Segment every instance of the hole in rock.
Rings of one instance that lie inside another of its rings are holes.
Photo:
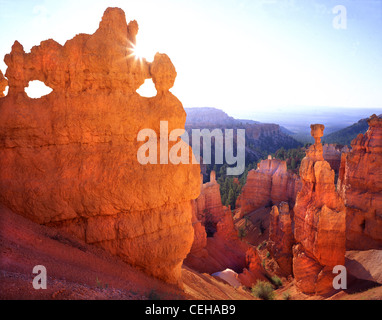
[[[3,93],[5,95],[3,96],[7,96],[9,90],[9,86],[7,86],[4,91]]]
[[[153,79],[146,79],[144,83],[137,91],[137,92],[140,96],[150,98],[148,97],[153,97],[157,95],[157,92],[154,84],[152,80]]]
[[[47,86],[42,82],[37,80],[35,80],[29,82],[28,87],[25,88],[25,92],[27,93],[28,97],[33,98],[35,99],[40,98],[51,93],[54,90]]]

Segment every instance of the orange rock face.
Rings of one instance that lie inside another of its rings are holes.
[[[342,159],[341,166],[337,188],[345,202],[346,208],[347,232],[347,249],[354,250],[382,249],[382,119],[374,115],[369,120],[369,129],[364,135],[360,134],[352,143],[352,150],[348,153],[342,155]]]
[[[5,57],[9,87],[9,94],[0,100],[0,191],[0,202],[15,212],[36,222],[68,231],[80,238],[104,248],[152,275],[172,283],[179,283],[182,262],[190,250],[193,241],[192,214],[191,200],[199,196],[200,165],[141,165],[137,159],[137,153],[143,142],[137,142],[138,133],[143,129],[152,129],[159,138],[160,121],[168,121],[169,132],[185,127],[186,114],[180,101],[169,92],[177,74],[169,58],[163,54],[156,54],[153,64],[135,57],[133,52],[138,26],[135,20],[127,24],[124,12],[117,8],[109,8],[105,12],[98,30],[92,35],[80,34],[62,46],[53,40],[48,40],[34,47],[28,55],[17,41],[13,46],[12,52]],[[23,90],[31,80],[40,80],[53,89],[52,93],[39,99],[30,99]],[[152,98],[141,97],[136,91],[148,78],[152,78],[159,94]],[[169,148],[176,143],[170,141]]]
[[[250,286],[250,284],[255,283],[257,279],[264,278],[263,271],[260,260],[256,250],[244,242],[239,240],[238,234],[235,228],[231,211],[221,204],[220,187],[215,178],[215,172],[212,170],[211,175],[210,182],[201,186],[201,194],[195,202],[195,212],[193,220],[194,232],[195,237],[192,249],[185,262],[186,265],[200,272],[213,274],[224,270],[228,268],[233,270],[239,274],[239,278],[243,285]]]
[[[200,272],[215,273],[229,268],[239,273],[245,267],[245,260],[246,248],[242,250],[239,249],[242,245],[238,238],[233,222],[231,211],[226,207],[222,205],[220,193],[220,187],[215,178],[215,172],[211,171],[210,183],[202,184],[200,196],[195,201],[196,216],[193,220],[195,239],[190,255],[186,259],[185,264]],[[235,248],[235,244],[239,247]]]
[[[248,174],[246,183],[241,194],[238,198],[236,204],[236,208],[240,208],[242,216],[267,205],[272,204],[278,204],[284,201],[288,201],[292,203],[295,201],[297,194],[301,187],[301,183],[297,176],[288,172],[286,162],[276,159],[268,159],[260,162],[257,170],[251,170]]]
[[[300,174],[303,186],[297,197],[294,209],[295,233],[295,239],[298,244],[294,247],[293,270],[298,286],[304,293],[313,294],[326,294],[333,290],[332,284],[333,276],[332,271],[335,265],[344,265],[345,259],[345,231],[346,227],[345,214],[345,207],[341,197],[336,193],[334,182],[334,172],[330,167],[329,163],[323,160],[323,149],[320,140],[323,134],[324,125],[312,125],[312,135],[315,139],[316,143],[310,147],[301,163]]]
[[[259,280],[267,281],[264,270],[261,264],[261,259],[257,252],[254,248],[249,248],[246,253],[246,268],[237,276],[242,284],[250,289]]]
[[[288,203],[282,202],[279,207],[275,206],[272,208],[271,215],[270,225],[269,230],[269,236],[268,247],[269,251],[278,264],[282,273],[286,276],[292,274],[292,264],[293,260],[292,249],[294,242],[294,237],[292,229],[292,221],[291,214]]]

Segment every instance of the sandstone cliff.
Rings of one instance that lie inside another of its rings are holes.
[[[86,242],[99,246],[122,258],[129,263],[144,270],[148,273],[171,283],[179,283],[182,262],[191,248],[193,237],[191,200],[199,196],[200,165],[141,165],[137,160],[137,151],[143,143],[137,141],[138,132],[143,129],[151,128],[159,138],[160,121],[168,121],[169,131],[184,128],[186,116],[181,103],[169,90],[174,84],[176,72],[169,58],[164,54],[157,54],[152,63],[136,58],[133,51],[139,26],[135,20],[127,24],[124,12],[117,8],[109,8],[105,12],[98,29],[93,35],[79,34],[63,46],[52,40],[43,41],[40,45],[32,48],[30,53],[25,53],[21,44],[16,41],[5,60],[8,67],[6,74],[9,85],[9,94],[0,101],[0,202],[15,212],[36,222],[68,231]],[[29,99],[24,90],[32,80],[40,80],[53,89],[52,93],[39,99]],[[148,78],[152,78],[158,93],[154,98],[143,98],[135,92]],[[169,142],[169,148],[176,142]]]
[[[286,201],[294,204],[298,192],[301,188],[301,182],[297,176],[287,171],[287,166],[285,161],[269,158],[269,159],[261,161],[256,170],[251,170],[248,174],[246,183],[242,190],[241,194],[238,198],[236,204],[236,208],[240,208],[241,216],[265,206],[276,204]]]
[[[277,263],[280,268],[281,273],[286,276],[291,275],[292,273],[292,268],[293,260],[292,249],[294,242],[294,237],[292,227],[292,219],[290,210],[289,206],[286,202],[282,202],[279,206],[274,206],[270,214],[269,240],[267,245],[270,253]]]
[[[231,210],[221,204],[220,187],[215,178],[215,172],[211,171],[210,182],[201,185],[201,194],[195,201],[194,207],[195,209],[193,221],[194,231],[194,242],[190,253],[185,261],[185,265],[199,272],[207,273],[211,274],[224,271],[228,268],[237,273],[242,284],[249,287],[259,279],[264,279],[262,266],[257,251],[245,242],[239,240],[238,234],[234,225]]]
[[[298,194],[294,208],[295,238],[297,244],[293,248],[293,272],[298,286],[303,293],[314,294],[326,294],[333,290],[332,282],[334,276],[332,272],[335,265],[345,265],[345,205],[335,189],[334,180],[334,172],[323,158],[323,148],[321,142],[324,129],[324,125],[312,125],[312,135],[315,139],[315,144],[310,147],[306,153],[306,157],[302,161],[300,169],[300,176],[303,184],[302,189]]]
[[[345,202],[346,208],[347,231],[346,233],[348,250],[357,250],[382,249],[382,119],[374,115],[368,120],[369,128],[365,135],[361,134],[351,143],[352,150],[348,153],[342,155],[342,161],[337,188]]]

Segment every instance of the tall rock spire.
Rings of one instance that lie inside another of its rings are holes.
[[[323,160],[323,149],[320,138],[323,136],[324,126],[319,124],[311,125],[311,133],[315,140],[315,144],[308,149],[300,167],[300,176],[302,180],[302,188],[297,197],[294,210],[295,216],[295,236],[296,244],[293,249],[293,271],[299,288],[304,292],[310,294],[326,294],[333,291],[332,281],[334,276],[332,272],[335,265],[345,265],[345,233],[346,229],[345,214],[345,207],[343,201],[336,192],[334,183],[335,175],[328,162]]]

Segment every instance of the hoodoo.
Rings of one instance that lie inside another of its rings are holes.
[[[44,41],[26,54],[20,43],[15,42],[10,53],[5,58],[9,88],[9,94],[0,101],[0,202],[13,211],[38,223],[64,230],[89,243],[99,246],[152,275],[171,283],[180,283],[182,261],[190,250],[193,241],[192,214],[191,200],[199,196],[200,166],[191,164],[141,165],[137,159],[137,152],[142,143],[137,141],[138,131],[150,127],[159,137],[161,121],[168,121],[169,131],[185,127],[186,114],[181,103],[169,90],[174,84],[176,72],[171,60],[164,54],[157,54],[152,63],[134,56],[134,47],[138,30],[137,21],[126,23],[125,13],[119,8],[107,8],[98,29],[93,35],[79,34],[63,46],[53,40]],[[24,90],[32,80],[40,80],[53,89],[52,93],[39,99],[29,99]],[[135,91],[149,78],[153,79],[158,94],[152,98],[143,98]],[[0,92],[5,83],[1,74],[0,79]],[[183,142],[169,142],[169,147],[176,143]]]
[[[302,182],[302,189],[298,194],[294,210],[295,232],[295,240],[297,244],[293,248],[293,272],[299,288],[305,293],[322,295],[333,291],[333,268],[338,265],[345,265],[345,231],[346,227],[345,214],[345,206],[343,201],[336,191],[334,182],[335,174],[328,162],[324,161],[321,140],[324,129],[323,124],[311,125],[311,133],[315,140],[315,144],[308,149],[300,167],[300,175]]]
[[[382,249],[382,119],[375,115],[368,120],[369,126],[368,131],[364,134],[360,134],[357,138],[352,141],[352,151],[342,155],[340,173],[337,188],[345,202],[346,208],[347,232],[347,250],[356,250]]]

